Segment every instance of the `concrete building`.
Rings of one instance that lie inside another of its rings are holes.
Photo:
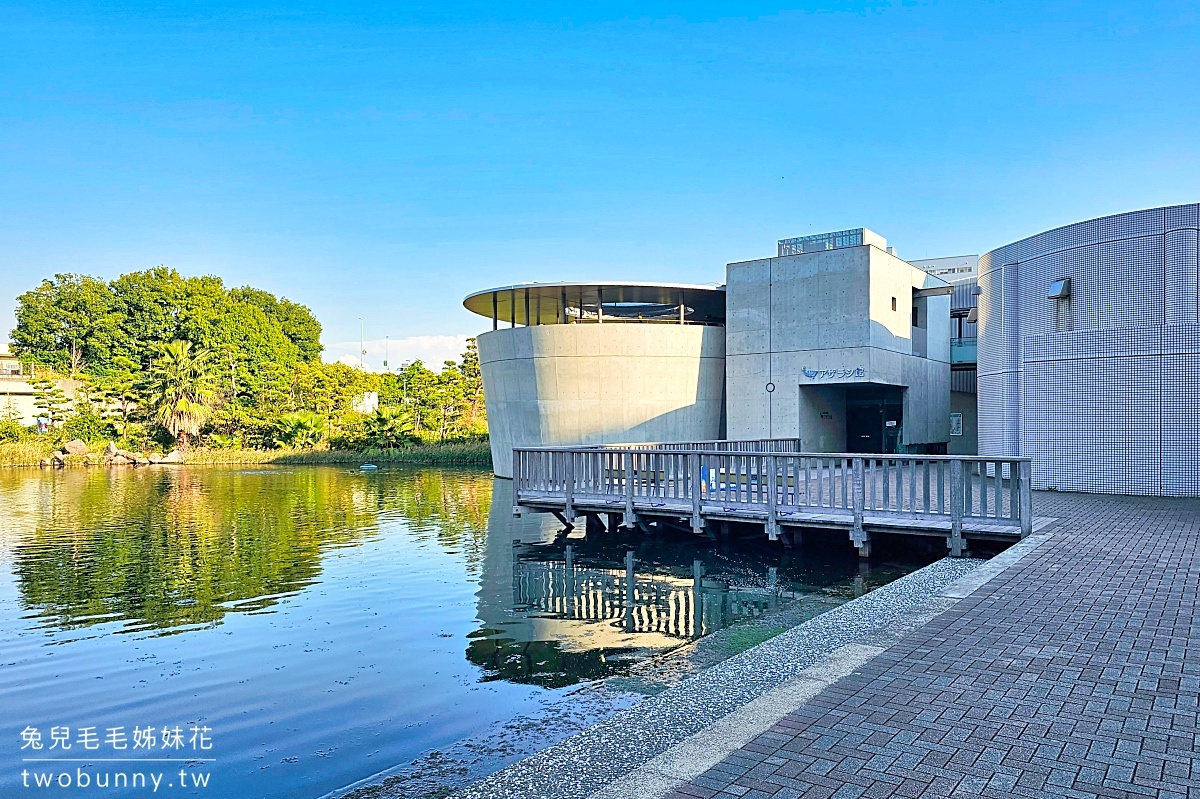
[[[977,254],[954,256],[925,259],[915,259],[908,262],[917,266],[928,273],[952,283],[977,278],[979,258]]]
[[[945,452],[949,440],[950,356],[950,284],[892,255],[883,238],[864,228],[779,241],[777,257],[728,264],[727,273],[726,370],[729,438],[798,438],[804,452]]]
[[[18,357],[8,352],[0,352],[0,418],[13,418],[24,426],[33,426],[42,412],[36,407],[37,395],[37,388],[29,382],[32,378],[30,367],[22,364]],[[60,381],[59,385],[70,397],[74,396],[75,381]]]
[[[1034,487],[1060,490],[1183,496],[1200,496],[1200,278],[1200,204],[1137,211],[1089,220],[1044,232],[986,253],[980,261],[978,385],[980,454],[1021,455],[1032,459]]]
[[[475,293],[463,300],[467,309],[492,319],[492,330],[477,337],[495,474],[511,477],[512,447],[610,443],[635,441],[710,440],[724,437],[725,292],[721,287],[648,283],[552,283],[509,286]]]
[[[952,287],[950,317],[950,359],[951,365],[950,388],[950,434],[947,455],[974,455],[978,453],[977,370],[977,325],[978,271],[979,255],[971,255],[911,260],[912,264],[950,283]]]

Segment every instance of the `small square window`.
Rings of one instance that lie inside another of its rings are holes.
[[[1052,282],[1047,296],[1051,299],[1065,299],[1071,297],[1071,283],[1070,278],[1064,278]]]

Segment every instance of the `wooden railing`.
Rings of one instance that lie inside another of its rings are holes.
[[[747,452],[754,453],[777,452],[796,453],[800,451],[800,439],[751,439],[749,440],[715,440],[688,442],[667,442],[629,443],[606,445],[599,445],[597,449],[653,449],[667,451],[687,451],[692,450],[730,452]]]
[[[801,517],[819,512],[846,517],[854,531],[861,534],[864,516],[950,521],[951,537],[961,539],[963,522],[975,521],[1019,529],[1022,538],[1032,530],[1029,459],[960,456],[832,454],[708,449],[704,446],[720,442],[702,442],[691,448],[602,447],[514,448],[514,503],[561,498],[566,518],[574,518],[575,506],[582,502],[594,508],[599,503],[631,520],[639,510],[682,511],[699,531],[705,515],[742,511],[751,516],[763,515],[772,539],[781,523],[803,524]]]

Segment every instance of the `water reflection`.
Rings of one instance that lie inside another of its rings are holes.
[[[492,481],[481,473],[438,470],[410,471],[403,480],[381,480],[346,469],[190,469],[70,470],[47,476],[8,472],[0,488],[7,519],[0,531],[0,555],[11,559],[24,606],[47,628],[71,629],[109,622],[123,622],[119,632],[154,630],[164,634],[217,623],[229,612],[260,612],[313,584],[320,574],[322,551],[360,544],[377,536],[381,519],[401,515],[418,536],[433,537],[446,550],[462,549],[476,568],[480,562]]]
[[[276,468],[186,468],[142,470],[0,470],[0,704],[13,727],[101,727],[199,719],[220,733],[221,752],[212,774],[222,796],[290,797],[319,795],[541,709],[550,689],[629,671],[631,664],[818,590],[850,599],[859,567],[849,544],[789,553],[743,546],[712,546],[685,536],[601,534],[586,540],[559,540],[552,516],[511,517],[511,484],[481,471],[391,467],[372,472],[325,466]],[[0,749],[0,797],[18,792],[19,749]],[[861,591],[890,577],[873,570],[862,577]]]
[[[834,546],[791,552],[749,545],[714,545],[686,534],[601,533],[587,538],[562,537],[553,517],[537,515],[511,519],[511,483],[497,479],[478,604],[481,628],[472,634],[466,657],[485,669],[485,680],[504,680],[556,687],[624,672],[630,664],[741,621],[759,617],[793,601],[819,591],[839,593],[848,600],[912,567],[890,563],[873,570],[848,548]]]
[[[264,613],[319,581],[326,552],[374,540],[388,523],[401,522],[409,534],[461,559],[466,572],[478,580],[477,629],[466,634],[466,658],[483,670],[479,678],[560,687],[621,672],[635,662],[740,621],[759,616],[804,595],[842,583],[853,596],[863,593],[866,576],[849,549],[786,553],[750,547],[715,547],[687,535],[600,534],[588,539],[560,539],[558,525],[549,515],[511,516],[511,483],[476,471],[422,469],[365,474],[351,468],[76,470],[0,481],[3,502],[10,512],[0,543],[11,560],[23,607],[40,628],[69,631],[109,623],[104,631],[170,634],[217,625],[230,613]]]

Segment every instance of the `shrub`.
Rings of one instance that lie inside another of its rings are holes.
[[[274,443],[280,447],[307,449],[313,448],[322,441],[325,435],[326,427],[324,418],[312,411],[297,411],[282,414],[277,421],[275,427]]]

